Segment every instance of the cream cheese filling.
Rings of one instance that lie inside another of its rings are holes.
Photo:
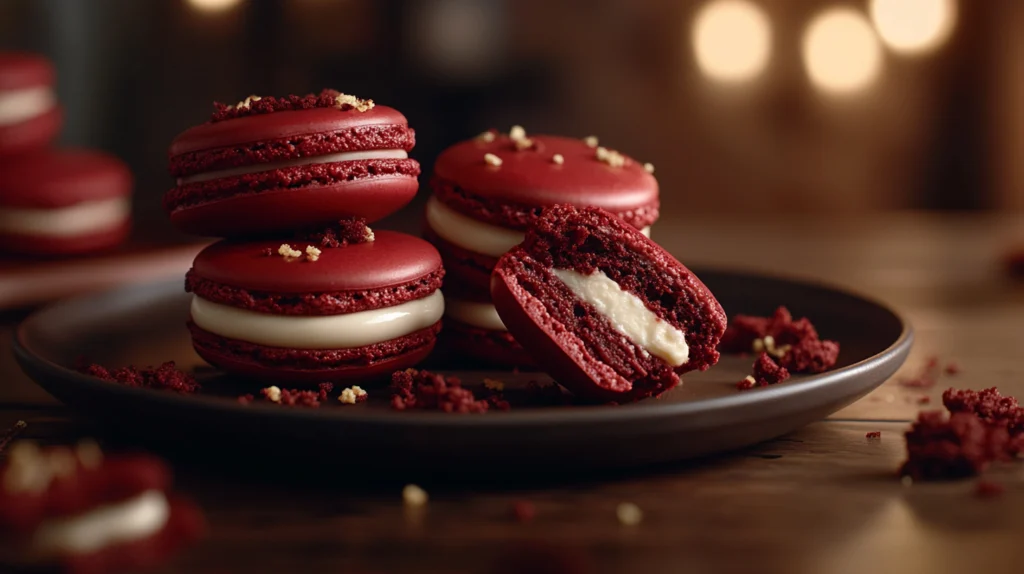
[[[563,282],[575,296],[593,306],[597,312],[609,320],[616,331],[650,354],[663,360],[675,368],[688,362],[689,351],[684,332],[661,319],[645,305],[639,297],[623,289],[613,280],[599,270],[587,276],[574,270],[552,269],[553,275]]]
[[[31,542],[33,553],[46,556],[58,554],[83,554],[97,551],[111,545],[140,540],[159,532],[166,524],[170,516],[170,506],[163,492],[151,489],[130,500],[101,507],[74,517],[46,521],[36,529]]]
[[[460,300],[456,299],[446,299],[445,316],[477,328],[495,331],[508,331],[498,314],[494,305],[490,303]]]
[[[525,239],[525,233],[481,222],[449,208],[434,196],[431,196],[426,205],[426,219],[432,230],[439,236],[454,245],[472,252],[492,257],[499,257],[520,243]],[[650,237],[650,226],[640,229],[645,236]]]
[[[0,126],[13,125],[36,117],[48,111],[56,105],[56,98],[51,88],[43,86],[0,91]]]
[[[181,185],[235,176],[276,170],[281,168],[320,164],[373,159],[405,159],[409,157],[405,150],[396,149],[394,150],[372,150],[348,152],[344,152],[265,163],[201,173],[177,179],[177,184]]]
[[[55,237],[73,236],[105,230],[121,225],[129,217],[131,208],[127,197],[114,198],[81,202],[70,206],[53,209],[5,207],[0,208],[0,232],[38,236]]]
[[[220,336],[265,346],[311,350],[356,348],[398,338],[430,326],[440,320],[444,312],[444,298],[439,290],[425,297],[389,307],[339,315],[321,316],[303,316],[275,315],[245,310],[219,304],[194,296],[191,305],[191,316],[196,325],[206,331]]]

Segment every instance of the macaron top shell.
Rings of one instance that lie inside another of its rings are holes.
[[[100,152],[80,150],[45,150],[0,161],[0,205],[11,207],[40,208],[59,208],[86,201],[108,199],[125,196],[131,193],[133,177],[125,163],[116,157]]]
[[[310,261],[305,257],[286,258],[277,252],[284,243],[303,253],[309,242],[281,240],[250,241],[246,242],[222,241],[205,248],[195,259],[191,274],[200,279],[239,289],[282,294],[286,293],[297,294],[373,290],[413,282],[441,270],[441,259],[435,248],[423,239],[391,231],[377,231],[372,242],[322,249],[317,261]]]
[[[29,53],[7,52],[0,52],[0,90],[13,90],[43,86],[51,86],[54,82],[54,70],[52,64],[44,57]]]
[[[541,207],[562,203],[597,206],[616,213],[651,205],[659,200],[657,180],[636,161],[626,156],[623,166],[614,166],[597,158],[597,148],[588,146],[584,140],[556,136],[530,135],[533,146],[519,151],[511,137],[498,133],[492,142],[477,138],[453,145],[440,155],[435,165],[435,177],[472,195],[488,199],[498,199],[518,204]],[[492,154],[501,160],[501,165],[495,166],[485,161],[485,154]],[[562,157],[562,163],[556,163],[553,158],[556,154]]]

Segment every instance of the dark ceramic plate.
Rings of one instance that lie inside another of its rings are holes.
[[[241,405],[233,398],[246,391],[243,381],[230,381],[203,365],[191,348],[185,325],[189,300],[179,281],[136,286],[59,303],[31,315],[18,329],[14,345],[19,364],[42,387],[73,408],[124,435],[130,435],[156,447],[185,446],[229,462],[256,456],[271,461],[330,461],[358,471],[400,468],[455,473],[484,469],[543,474],[553,468],[620,468],[674,461],[736,449],[788,433],[846,406],[887,380],[904,361],[912,344],[912,328],[897,313],[874,301],[823,286],[741,273],[707,271],[698,273],[729,313],[770,314],[778,304],[787,305],[795,315],[811,317],[823,337],[840,340],[842,351],[837,369],[820,375],[795,377],[781,385],[741,392],[734,385],[750,372],[751,357],[726,356],[710,371],[686,375],[685,384],[661,397],[626,406],[573,406],[523,407],[480,415],[452,415],[423,412],[397,412],[389,409],[386,389],[369,389],[372,401],[345,408],[336,402],[319,409],[293,409],[270,405]],[[173,359],[181,366],[195,369],[210,395],[188,396],[123,387],[79,374],[71,368],[82,354],[106,366],[149,365]],[[481,383],[484,377],[505,380],[514,398],[516,387],[540,375],[471,371],[456,365],[444,371],[459,375],[467,384]]]

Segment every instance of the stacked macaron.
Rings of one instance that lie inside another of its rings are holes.
[[[439,249],[449,275],[446,306],[445,337],[449,347],[457,350],[461,356],[477,357],[497,366],[530,366],[535,363],[508,331],[490,299],[491,273],[500,257],[523,240],[527,229],[539,220],[542,209],[557,204],[600,207],[623,219],[629,225],[646,234],[659,215],[659,189],[650,164],[641,164],[619,152],[600,146],[596,138],[577,139],[543,135],[528,135],[517,125],[507,134],[490,131],[446,149],[437,160],[431,182],[433,194],[427,203],[425,236]]]
[[[95,251],[115,246],[126,238],[130,225],[130,200],[132,177],[126,165],[110,155],[94,151],[52,149],[48,147],[60,131],[62,114],[53,90],[54,71],[47,59],[27,54],[0,53],[0,252],[36,255],[67,255]]]
[[[164,204],[173,223],[184,231],[227,238],[201,251],[186,278],[186,289],[194,294],[189,324],[195,349],[208,362],[228,372],[256,380],[305,384],[373,379],[410,366],[425,358],[434,347],[445,304],[439,290],[444,272],[437,249],[419,238],[389,231],[372,232],[364,223],[385,217],[410,202],[417,190],[418,163],[408,157],[416,138],[401,112],[330,89],[317,94],[280,98],[251,96],[235,105],[216,104],[211,120],[180,133],[170,147],[170,169],[178,184],[165,195]]]

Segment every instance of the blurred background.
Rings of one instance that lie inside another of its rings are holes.
[[[167,146],[177,133],[208,118],[213,100],[235,102],[249,95],[308,93],[328,86],[400,109],[417,131],[416,157],[424,166],[424,183],[436,155],[447,145],[490,128],[521,124],[529,131],[600,137],[602,143],[656,166],[662,189],[663,214],[755,211],[783,215],[904,209],[988,210],[1024,208],[1024,2],[1013,0],[255,0],[1,0],[0,49],[32,50],[51,56],[58,69],[58,94],[68,114],[61,144],[105,148],[128,161],[137,176],[136,215],[154,229],[171,233],[159,201],[172,182],[165,172]]]

